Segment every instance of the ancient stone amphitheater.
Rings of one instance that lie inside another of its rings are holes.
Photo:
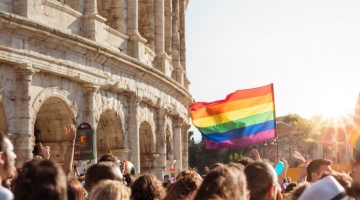
[[[135,166],[138,172],[151,171],[161,178],[171,167],[180,170],[188,167],[187,132],[189,125],[188,107],[193,101],[188,89],[189,82],[186,76],[185,41],[185,18],[184,13],[189,0],[0,0],[0,130],[10,134],[18,157],[16,165],[21,166],[25,160],[39,153],[38,142],[51,146],[51,158],[62,163],[67,145],[64,129],[67,123],[74,123],[78,125],[83,122],[91,124],[96,131],[98,157],[112,150],[113,154],[121,159],[130,160]]]

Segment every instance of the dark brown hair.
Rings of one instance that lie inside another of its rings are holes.
[[[44,160],[40,161],[33,161],[29,162],[24,165],[21,174],[20,172],[15,182],[15,187],[14,192],[15,200],[50,200],[62,200],[67,199],[67,193],[66,178],[64,173],[62,169],[59,164],[54,162],[50,160]]]
[[[313,181],[312,180],[312,178],[311,174],[314,173],[319,174],[321,166],[324,165],[330,165],[333,163],[329,160],[325,159],[314,159],[316,160],[312,160],[309,164],[307,168],[307,179],[305,179],[309,182]]]
[[[246,199],[246,178],[244,172],[233,166],[219,166],[209,171],[209,172],[204,179],[202,184],[199,189],[196,196],[195,196],[194,200],[199,200],[219,198],[227,200],[238,199]]]
[[[131,187],[132,192],[131,199],[134,200],[161,200],[163,199],[165,195],[165,191],[161,184],[161,183],[154,175],[147,173],[146,173],[137,178],[137,179],[133,184]]]
[[[106,162],[100,162],[89,167],[85,175],[85,184],[84,186],[86,190],[90,193],[92,189],[92,187],[102,180],[107,180],[105,179],[113,180],[117,180],[122,181],[123,177],[119,177],[119,174],[116,173],[116,168],[120,168],[119,167],[116,163],[112,162],[104,161]]]
[[[268,163],[266,163],[262,161],[256,161],[246,166],[244,170],[246,176],[248,187],[251,193],[250,192],[251,199],[263,199],[266,194],[270,188],[271,187],[276,185],[277,183],[277,176],[275,171],[273,167]]]

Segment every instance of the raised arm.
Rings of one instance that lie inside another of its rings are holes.
[[[284,164],[284,168],[282,172],[278,175],[278,182],[280,186],[283,182],[283,180],[289,167],[288,163],[287,162],[283,157],[281,160]]]
[[[50,146],[45,146],[45,147],[41,144],[43,143],[39,143],[39,145],[44,157],[44,159],[49,159],[50,157]]]
[[[75,145],[76,129],[74,125],[72,124],[68,124],[65,130],[65,134],[67,139],[67,148],[65,158],[62,167],[66,175],[68,175],[70,172],[72,168],[73,163],[74,149]]]
[[[261,160],[260,155],[257,149],[252,149],[252,151],[251,151],[254,156],[255,156],[255,160],[258,161],[260,161]]]

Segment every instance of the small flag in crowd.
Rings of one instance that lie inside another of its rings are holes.
[[[189,107],[193,125],[202,133],[202,136],[205,141],[205,149],[215,149],[250,146],[265,140],[276,137],[275,126],[276,121],[275,116],[275,108],[273,88],[273,83],[265,86],[251,89],[239,90],[229,95],[223,100],[208,103],[204,102],[199,102],[195,103]]]

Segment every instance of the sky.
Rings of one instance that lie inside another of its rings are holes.
[[[190,0],[186,12],[186,72],[190,83],[189,90],[196,102],[210,102],[223,99],[229,94],[237,90],[257,87],[273,83],[275,96],[276,115],[281,116],[294,113],[308,119],[317,114],[336,116],[354,111],[360,89],[360,1],[356,0],[224,0]]]

